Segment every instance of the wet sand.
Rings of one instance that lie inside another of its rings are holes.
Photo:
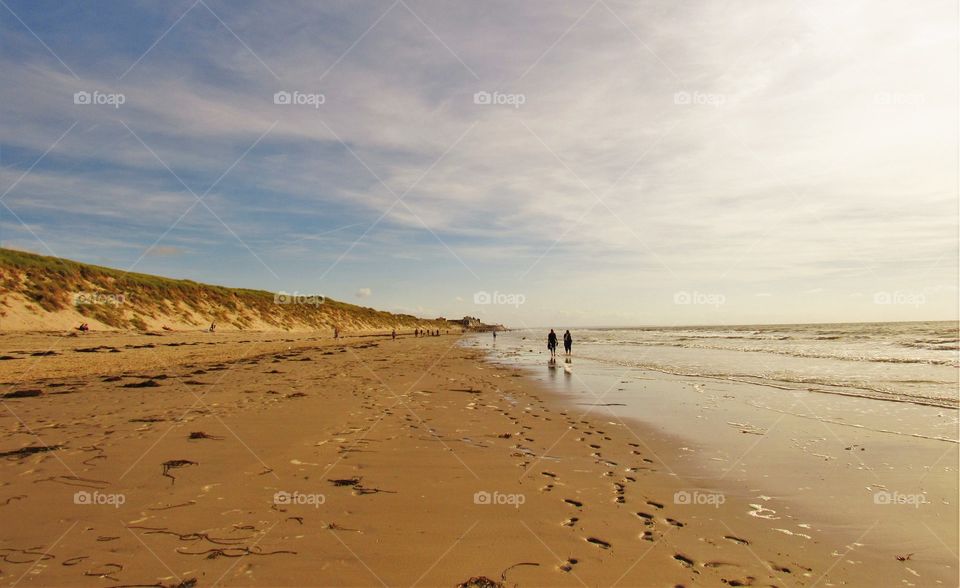
[[[958,534],[958,475],[957,410],[938,407],[745,383],[717,378],[682,376],[607,364],[577,357],[557,359],[557,368],[548,368],[546,354],[522,354],[493,348],[487,338],[479,337],[466,341],[467,346],[492,351],[502,364],[520,367],[570,406],[602,408],[625,426],[642,428],[644,438],[658,439],[658,458],[693,488],[710,486],[728,498],[738,496],[752,504],[757,517],[766,518],[777,531],[816,542],[833,542],[838,546],[851,544],[850,566],[860,565],[865,553],[884,559],[909,554],[940,566],[947,574],[946,585],[956,570]],[[917,585],[935,582],[943,576],[921,578],[908,571]]]
[[[956,585],[957,568],[918,549],[913,554],[861,549],[853,532],[784,533],[785,521],[768,518],[747,477],[731,476],[745,491],[703,476],[695,486],[678,472],[686,465],[677,438],[648,423],[626,421],[603,406],[577,406],[526,377],[517,369],[484,362],[480,351],[461,347],[458,337],[330,339],[301,335],[242,333],[232,337],[98,335],[76,344],[38,334],[34,339],[3,335],[0,355],[20,358],[0,361],[3,431],[0,441],[0,582],[4,585],[145,585],[451,586],[484,579],[522,586],[705,586]],[[926,505],[943,516],[956,516],[956,503]],[[59,355],[32,355],[51,349]]]

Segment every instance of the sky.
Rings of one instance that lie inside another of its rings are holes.
[[[303,2],[257,2],[210,0],[57,2],[40,0],[0,0],[0,243],[5,246],[138,272],[272,291],[323,295],[366,306],[430,317],[474,316],[515,327],[728,324],[956,319],[958,311],[958,7],[954,1],[593,1],[463,2],[411,0]]]

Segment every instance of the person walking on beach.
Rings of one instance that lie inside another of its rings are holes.
[[[572,336],[569,330],[566,330],[563,339],[565,351],[566,355],[570,355],[572,352]]]
[[[495,343],[497,337],[497,333],[495,329],[491,332],[493,333],[493,339]]]
[[[392,339],[395,340],[396,338],[396,329],[393,329],[391,335]]]
[[[552,357],[556,357],[556,350],[558,342],[557,336],[553,329],[551,329],[548,338],[548,348]]]

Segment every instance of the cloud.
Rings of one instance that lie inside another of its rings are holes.
[[[369,288],[361,288],[357,290],[356,295],[359,298],[367,298],[371,296],[373,291]]]
[[[186,252],[178,247],[161,245],[150,249],[147,254],[148,256],[163,257],[178,256],[183,254]]]
[[[10,5],[78,75],[71,75],[15,18],[0,21],[7,49],[0,60],[6,83],[0,86],[0,194],[23,221],[15,234],[19,243],[38,235],[56,252],[134,260],[154,242],[210,259],[229,249],[248,259],[221,270],[246,283],[265,265],[304,291],[350,291],[350,283],[403,266],[411,279],[520,280],[522,290],[563,308],[592,302],[604,312],[629,314],[634,304],[649,308],[680,283],[702,283],[701,291],[762,288],[777,296],[821,283],[841,295],[853,282],[900,281],[921,270],[939,282],[956,281],[956,161],[955,17],[946,3],[926,10],[854,0],[842,9],[824,0],[793,6],[788,0],[727,6],[696,0],[665,11],[614,1],[586,9],[549,2],[422,4],[220,4],[198,5],[179,21],[183,8],[120,2],[112,13],[145,43],[133,47],[125,36],[102,35],[98,16],[67,8],[71,31],[59,29],[31,2],[11,0]],[[441,287],[423,291],[378,286],[378,298],[451,312],[453,293]],[[73,93],[96,90],[122,92],[127,100],[118,108],[73,104]],[[321,107],[273,104],[277,90],[323,93]],[[523,95],[522,106],[474,103],[477,91]],[[612,288],[634,292],[631,302],[604,299],[596,292]]]

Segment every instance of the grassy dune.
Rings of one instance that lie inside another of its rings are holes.
[[[325,298],[322,304],[277,303],[273,292],[219,286],[130,272],[14,250],[0,248],[0,317],[7,317],[15,310],[39,316],[56,314],[66,317],[85,318],[111,328],[146,330],[168,324],[173,328],[205,327],[215,320],[219,327],[242,329],[306,330],[339,328],[346,331],[356,331],[395,328],[451,328],[446,321],[421,319],[411,315],[395,314]]]

